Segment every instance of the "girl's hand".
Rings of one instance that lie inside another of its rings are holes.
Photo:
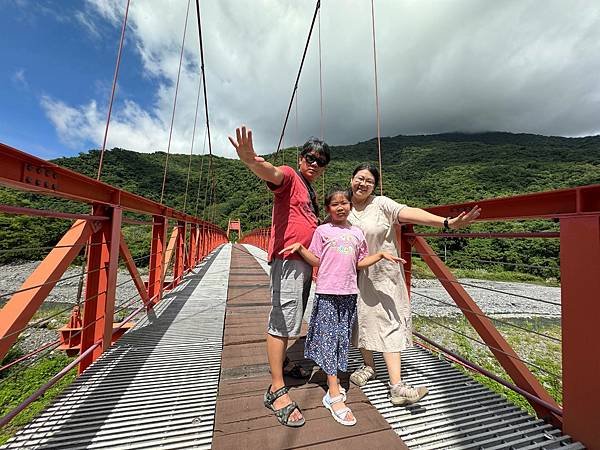
[[[468,212],[462,212],[457,216],[451,219],[448,219],[448,224],[449,228],[454,229],[459,229],[467,226],[471,224],[474,220],[478,218],[481,212],[481,208],[476,205]]]
[[[285,253],[288,252],[291,254],[293,254],[300,251],[303,247],[304,246],[300,243],[295,243],[285,248],[279,252],[280,255]]]
[[[401,263],[405,264],[406,262],[406,260],[402,258],[398,257],[395,256],[390,253],[386,252],[381,252],[381,258],[393,262],[397,263]]]

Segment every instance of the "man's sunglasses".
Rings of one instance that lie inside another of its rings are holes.
[[[305,161],[310,165],[311,165],[316,162],[319,167],[324,167],[327,165],[327,161],[323,158],[319,158],[311,154],[306,154],[304,157]]]

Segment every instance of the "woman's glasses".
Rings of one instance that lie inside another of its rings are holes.
[[[319,167],[324,167],[327,165],[327,161],[323,158],[319,158],[312,154],[308,154],[304,155],[304,157],[305,161],[310,165],[311,165],[316,162]]]
[[[367,186],[373,187],[375,184],[375,180],[371,179],[366,179],[363,177],[355,177],[354,180],[359,184],[363,184]]]

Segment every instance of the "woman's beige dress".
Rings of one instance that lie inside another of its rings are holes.
[[[352,344],[356,347],[379,352],[398,352],[412,345],[412,326],[409,297],[407,292],[402,264],[382,260],[368,268],[360,271],[358,278],[359,294],[357,302],[357,318],[353,332]],[[362,212],[352,209],[348,219],[351,224],[357,226],[364,232],[370,254],[383,251],[398,255],[394,225],[397,221],[398,213],[406,206],[384,196],[375,196]]]

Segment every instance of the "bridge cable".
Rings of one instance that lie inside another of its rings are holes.
[[[298,85],[303,66],[307,52],[310,40],[316,19],[320,6],[320,0],[317,0],[314,13],[309,31],[304,50],[299,69],[297,75],[292,94],[289,104],[286,116],[277,147],[276,156],[279,152],[289,117],[295,95],[298,88]]]
[[[200,8],[199,0],[196,0],[196,14],[198,26],[199,48],[201,60],[201,70],[203,82],[205,113],[209,152],[209,163],[207,179],[207,194],[205,198],[205,204],[203,212],[203,220],[206,207],[206,201],[208,197],[208,184],[210,179],[210,175],[213,173],[212,164],[212,144],[210,132],[209,113],[208,108],[206,84],[204,55]]]
[[[484,313],[479,313],[471,310],[467,308],[463,308],[454,303],[447,302],[443,300],[418,292],[414,289],[412,289],[410,294],[415,294],[419,296],[453,308],[456,308],[462,311],[464,316],[468,315],[466,313],[472,314],[479,317],[483,317],[492,321],[500,323],[504,325],[516,328],[525,332],[534,334],[541,337],[551,340],[557,343],[561,343],[562,340],[549,335],[532,330],[502,319],[493,317]]]
[[[200,160],[201,163],[198,184],[197,193],[195,207],[195,212],[194,214],[197,218],[198,214],[199,198],[201,186],[201,182],[203,173],[204,158],[206,146],[207,133],[205,127],[204,139],[203,148]]]
[[[121,34],[114,74],[108,110],[106,123],[101,152],[100,154],[99,165],[96,179],[100,181],[103,164],[103,158],[105,150],[109,126],[117,82],[120,65],[122,51],[123,47],[130,2],[130,0],[127,0]]]
[[[322,68],[322,58],[321,35],[321,12],[319,9],[318,18],[318,48],[319,70],[319,76],[320,98],[320,139],[323,140],[324,138],[324,120],[323,97],[323,91]]]
[[[299,93],[295,98],[295,123],[296,145],[296,169],[300,170],[299,169],[299,148],[298,143],[300,140],[298,125],[298,101]]]
[[[187,176],[184,200],[183,212],[186,213],[186,209],[188,192],[190,177],[191,168],[192,162],[192,157],[195,140],[195,135],[197,123],[198,110],[200,98],[202,79],[203,78],[199,77],[198,91],[197,96],[194,119],[193,130],[191,144]]]
[[[160,202],[158,203],[163,203],[167,174],[171,143],[177,100],[181,69],[184,51],[185,41],[188,21],[190,0],[188,0],[186,12],[182,41],[178,71],[176,82],[175,92],[172,113],[170,128],[164,172],[161,191]]]
[[[414,314],[422,318],[427,321],[435,324],[439,326],[455,333],[456,334],[466,338],[487,348],[493,352],[495,351],[502,354],[507,357],[521,362],[527,365],[535,368],[551,376],[557,380],[561,379],[560,375],[544,368],[537,364],[527,360],[504,351],[501,349],[488,344],[470,336],[467,334],[442,324],[431,318],[415,312]]]
[[[318,48],[319,70],[319,76],[320,98],[320,139],[324,141],[324,120],[323,97],[323,91],[322,68],[322,62],[321,39],[321,12],[319,9],[318,18]],[[323,172],[322,177],[322,186],[323,200],[325,197],[325,188],[326,172]]]
[[[376,54],[375,25],[374,5],[374,1],[371,0],[371,7],[372,29],[373,52],[374,68],[374,77],[375,93],[377,132],[377,137],[378,155],[380,178],[379,183],[380,191],[380,195],[383,195],[383,172],[382,168],[381,145],[380,120],[379,98],[378,91],[377,59]]]

